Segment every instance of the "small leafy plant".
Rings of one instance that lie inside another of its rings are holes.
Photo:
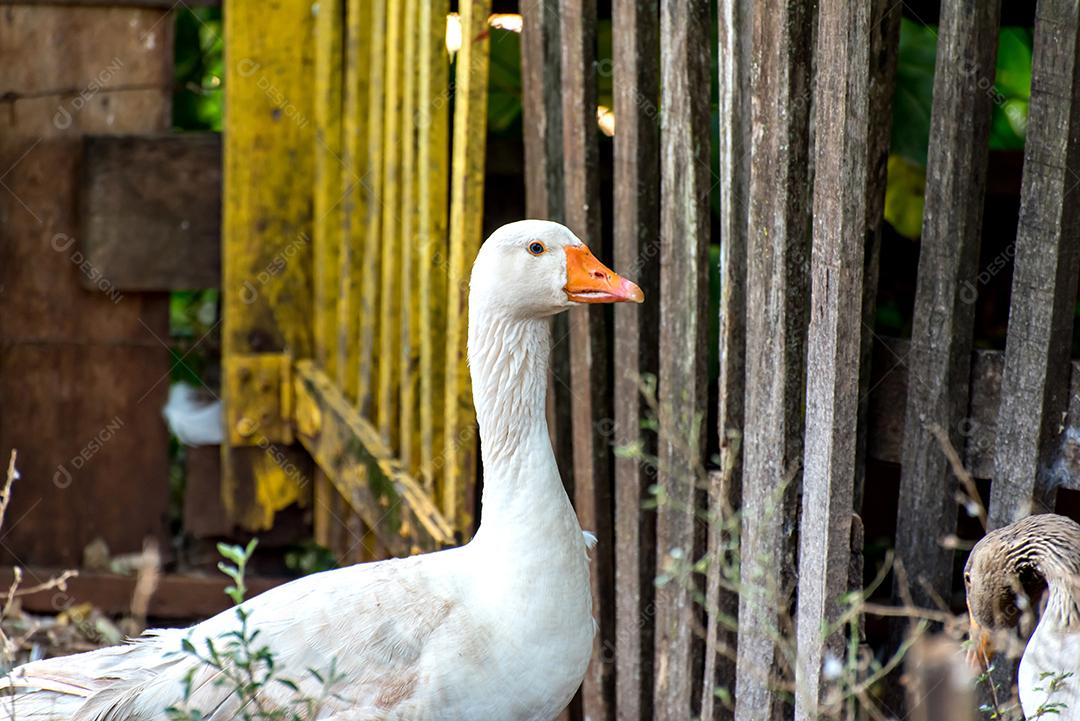
[[[256,539],[244,546],[218,544],[218,551],[226,559],[217,566],[233,582],[224,591],[236,605],[237,628],[223,634],[217,639],[206,638],[204,649],[187,637],[182,642],[182,653],[199,661],[184,678],[184,699],[182,704],[168,707],[165,711],[168,721],[203,721],[205,714],[200,710],[189,707],[196,674],[207,669],[214,672],[214,686],[226,688],[239,702],[239,717],[245,721],[314,721],[327,701],[341,697],[333,691],[344,680],[336,668],[336,661],[332,660],[325,673],[309,667],[306,672],[318,684],[319,692],[315,697],[303,694],[297,682],[279,673],[277,662],[270,646],[261,640],[260,631],[251,624],[251,612],[242,606],[247,592],[245,577],[248,563],[257,545]],[[267,689],[282,686],[292,696],[285,703],[270,701]]]

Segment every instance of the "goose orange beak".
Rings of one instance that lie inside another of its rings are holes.
[[[644,294],[636,284],[621,277],[604,265],[592,255],[588,248],[582,245],[567,247],[565,251],[567,263],[567,280],[564,289],[569,299],[576,302],[585,303],[643,302]]]
[[[994,651],[992,634],[986,629],[977,624],[969,613],[969,629],[970,645],[967,652],[967,661],[972,667],[982,670],[988,668]]]

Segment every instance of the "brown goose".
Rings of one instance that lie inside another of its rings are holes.
[[[1060,515],[1044,514],[1031,516],[989,533],[973,548],[965,568],[967,602],[972,624],[972,639],[984,661],[989,656],[991,632],[1016,627],[1022,616],[1022,610],[1035,603],[1045,587],[1048,597],[1043,611],[1022,655],[1018,681],[1021,705],[1027,720],[1046,716],[1062,721],[1080,721],[1080,560],[1080,524]]]

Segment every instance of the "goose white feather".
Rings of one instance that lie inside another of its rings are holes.
[[[308,669],[325,672],[333,662],[344,683],[321,707],[317,719],[344,721],[437,720],[549,721],[567,705],[587,670],[594,636],[587,552],[596,537],[582,531],[561,482],[546,427],[545,400],[550,316],[583,301],[641,300],[641,290],[604,268],[566,227],[545,221],[523,221],[502,227],[485,242],[473,266],[469,306],[469,355],[484,464],[483,517],[474,539],[465,546],[425,555],[354,566],[304,577],[246,601],[242,607],[277,661],[278,675],[294,681],[302,695],[319,697],[321,685]],[[232,609],[186,630],[155,630],[127,645],[27,664],[16,669],[4,685],[16,694],[0,701],[0,719],[102,721],[163,719],[165,707],[182,704],[185,678],[192,679],[188,707],[200,710],[208,721],[240,719],[239,699],[215,681],[215,673],[181,648],[186,640],[197,649],[238,629],[239,619]],[[267,704],[285,704],[295,692],[284,686],[270,685],[259,696]]]

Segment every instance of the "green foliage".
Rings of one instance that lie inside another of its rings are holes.
[[[189,8],[181,3],[182,8],[176,11],[175,42],[175,85],[173,100],[173,126],[183,130],[204,130],[221,131],[224,102],[223,83],[224,79],[223,34],[221,8]]]
[[[288,550],[285,555],[285,564],[289,569],[304,575],[330,570],[338,567],[337,561],[332,551],[310,539]]]
[[[925,192],[925,169],[927,164],[937,40],[937,28],[902,19],[893,109],[886,218],[901,235],[914,239],[919,236]],[[1031,87],[1033,35],[1028,28],[1007,27],[1000,30],[997,63],[992,78],[975,66],[969,70],[978,86],[991,98],[993,109],[989,146],[991,150],[1018,150],[1024,147]]]
[[[245,547],[221,543],[217,543],[217,550],[226,560],[231,561],[233,565],[228,564],[223,561],[218,563],[218,569],[232,580],[233,584],[224,590],[236,605],[243,603],[246,592],[246,587],[244,579],[248,562],[257,545],[257,539],[252,539]]]
[[[260,631],[250,624],[250,613],[242,605],[246,591],[244,579],[247,565],[258,543],[255,538],[245,546],[218,544],[218,552],[230,563],[220,562],[218,568],[234,582],[225,591],[236,605],[237,628],[215,639],[205,639],[205,649],[186,637],[181,643],[182,653],[199,661],[186,675],[183,683],[184,695],[182,704],[168,707],[165,711],[167,721],[203,721],[205,715],[201,710],[189,708],[196,674],[208,668],[214,671],[212,684],[227,690],[240,701],[239,717],[243,721],[312,721],[319,717],[321,708],[328,700],[342,698],[333,690],[344,682],[344,677],[337,671],[335,659],[331,659],[329,669],[323,672],[311,668],[307,669],[308,676],[315,681],[320,690],[316,697],[302,695],[298,683],[280,674],[271,648],[260,639]],[[285,705],[271,703],[267,698],[267,688],[282,687],[291,692],[291,697]]]

